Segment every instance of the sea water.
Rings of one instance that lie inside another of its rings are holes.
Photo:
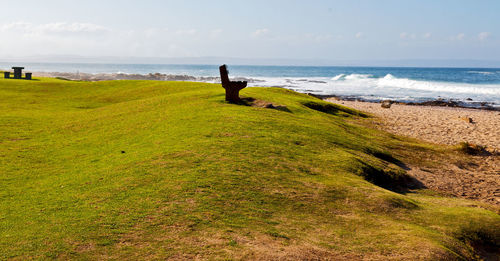
[[[420,68],[398,67],[346,67],[334,66],[330,67],[298,66],[250,66],[234,65],[229,67],[230,77],[243,77],[249,79],[249,86],[281,87],[301,92],[322,95],[333,95],[374,101],[388,99],[405,102],[419,102],[439,99],[459,101],[472,106],[487,103],[495,107],[500,107],[500,68]],[[27,70],[35,72],[57,72],[110,73],[142,74],[157,73],[176,75],[186,75],[200,77],[219,76],[218,65],[174,65],[152,64],[102,64],[80,63],[22,63]],[[0,68],[7,69],[17,64],[0,63]]]

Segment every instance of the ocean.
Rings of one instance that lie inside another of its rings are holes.
[[[347,98],[377,101],[389,99],[404,102],[420,102],[439,99],[456,101],[468,106],[478,107],[485,104],[495,107],[500,107],[500,68],[420,68],[398,67],[348,67],[334,66],[328,67],[298,66],[253,66],[233,65],[228,67],[230,72],[230,77],[241,77],[249,80],[249,86],[282,87],[300,92],[321,95],[334,95]],[[7,69],[13,66],[24,66],[28,70],[34,72],[107,73],[141,74],[158,73],[176,75],[186,75],[198,77],[214,77],[219,76],[218,65],[174,65],[152,64],[102,64],[80,63],[0,63],[0,68]]]

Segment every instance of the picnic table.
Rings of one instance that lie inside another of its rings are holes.
[[[22,70],[26,68],[22,67],[12,67],[13,71],[14,69],[13,79],[22,79]],[[32,78],[32,73],[25,73],[25,77],[24,79],[29,80],[33,79]],[[10,79],[10,73],[12,72],[4,72],[4,78],[6,79]]]

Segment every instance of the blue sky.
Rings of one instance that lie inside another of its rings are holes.
[[[323,1],[319,0],[297,1],[293,0],[211,1],[110,0],[104,1],[51,0],[39,1],[24,0],[20,2],[2,0],[0,22],[0,57],[75,55],[98,57],[103,56],[130,57],[200,57],[215,56],[266,59],[317,59],[337,61],[348,60],[446,59],[500,60],[500,1],[492,0],[421,0],[415,1],[377,0]]]

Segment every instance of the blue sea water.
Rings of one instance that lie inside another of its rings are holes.
[[[346,96],[368,100],[376,100],[391,99],[405,102],[435,100],[440,99],[460,101],[471,105],[475,105],[485,102],[496,107],[500,107],[500,68],[419,68],[397,67],[336,67],[290,66],[252,66],[234,65],[229,67],[231,77],[241,77],[248,78],[251,86],[270,86],[281,87],[314,94]],[[15,64],[0,63],[0,68],[7,69],[15,65],[21,65],[34,72],[64,72],[140,74],[159,73],[177,75],[187,75],[199,77],[219,76],[218,65],[173,65],[151,64],[101,64],[79,63],[31,63]]]

